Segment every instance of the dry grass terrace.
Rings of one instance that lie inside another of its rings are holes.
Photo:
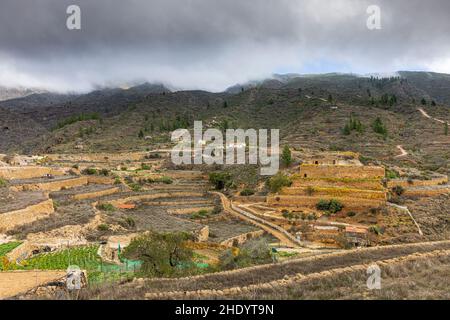
[[[47,198],[44,193],[40,192],[11,192],[3,187],[0,191],[0,214],[12,211],[23,209],[29,206],[37,204],[46,200]]]
[[[76,176],[54,176],[50,178],[48,177],[44,177],[25,179],[14,179],[10,181],[10,184],[14,186],[15,185],[31,184],[46,183],[52,182],[59,181],[69,180],[78,177]]]
[[[219,243],[227,239],[241,235],[247,233],[255,231],[260,230],[260,229],[250,224],[237,220],[228,220],[226,221],[214,221],[208,222],[209,229],[210,235],[210,240],[213,242],[217,242]]]

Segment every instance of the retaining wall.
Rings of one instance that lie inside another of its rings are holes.
[[[73,195],[71,198],[75,200],[82,200],[95,198],[108,195],[114,194],[120,191],[120,188],[118,187],[108,189],[94,192],[91,192],[80,194]]]
[[[268,204],[273,206],[290,208],[294,207],[299,208],[304,207],[315,208],[317,204],[321,199],[328,200],[335,199],[339,201],[345,205],[343,211],[346,212],[352,210],[362,210],[384,206],[387,202],[384,200],[376,200],[347,197],[319,196],[302,196],[280,195],[274,195],[268,197]]]
[[[349,197],[363,199],[383,200],[387,200],[386,192],[380,191],[368,190],[354,189],[339,187],[315,187],[312,192],[312,195],[308,194],[309,190],[306,188],[300,187],[302,188],[283,188],[280,194],[283,195],[314,196],[319,196],[342,197]]]
[[[432,189],[406,189],[403,194],[404,196],[421,197],[431,197],[438,196],[444,194],[450,194],[450,186],[446,188]]]
[[[295,188],[304,187],[343,187],[359,189],[376,190],[384,190],[384,187],[380,179],[348,179],[326,178],[303,178],[299,175],[294,175],[292,178],[293,182],[291,186]]]
[[[374,179],[378,178],[380,179],[384,178],[385,174],[385,170],[383,167],[373,166],[345,166],[323,165],[300,165],[300,174],[302,177],[313,178],[326,178],[330,177],[339,178],[367,179]]]
[[[0,167],[0,177],[7,180],[18,179],[29,179],[41,177],[47,175],[51,175],[58,176],[66,174],[63,169],[47,167],[35,166],[23,166],[21,167]]]
[[[387,182],[387,186],[388,188],[392,188],[396,186],[400,186],[406,188],[422,186],[434,186],[438,185],[447,184],[449,180],[448,181],[448,177],[439,177],[441,178],[436,178],[429,180],[416,180],[414,179],[410,181],[403,179],[397,179],[391,180]]]
[[[64,160],[62,161],[85,162],[94,162],[117,161],[128,161],[126,160],[134,161],[138,161],[143,159],[147,153],[141,152],[122,152],[118,153],[100,153],[78,154],[49,154],[45,156],[52,161],[59,161]]]
[[[0,232],[3,233],[13,229],[18,226],[30,223],[37,220],[48,216],[54,212],[53,201],[50,199],[42,202],[22,209],[5,213],[0,214]]]
[[[235,246],[235,243],[239,245],[244,243],[250,239],[255,238],[262,236],[265,232],[264,230],[259,230],[251,232],[250,232],[239,235],[225,240],[219,243],[221,245],[229,248]]]
[[[21,185],[17,185],[10,187],[11,190],[18,191],[39,191],[37,190],[53,192],[55,191],[59,191],[65,188],[70,188],[79,187],[87,184],[88,182],[87,177],[76,177],[78,178],[73,178],[62,180],[56,180],[54,181],[50,180],[49,182],[35,183],[25,184]]]
[[[114,184],[115,180],[109,177],[97,176],[87,176],[87,180],[89,184],[102,184],[107,185]]]

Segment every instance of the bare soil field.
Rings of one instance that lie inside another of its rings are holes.
[[[131,217],[135,222],[135,231],[143,231],[152,230],[158,232],[179,232],[183,231],[188,232],[193,231],[197,231],[203,228],[204,226],[187,219],[183,219],[172,216],[166,213],[165,209],[160,207],[140,206],[135,209],[129,210],[117,210],[113,212],[107,212],[106,215],[109,219],[106,221],[113,223],[123,220],[124,217]]]
[[[50,178],[48,177],[44,177],[25,179],[16,179],[10,180],[11,185],[17,185],[30,184],[47,183],[59,181],[69,180],[74,178],[77,176],[54,176]]]
[[[38,271],[26,271],[4,272],[0,272],[0,299],[4,299],[23,293],[36,287],[40,285],[43,285],[52,281],[60,279],[67,275],[65,271]]]
[[[44,193],[40,192],[11,192],[4,188],[0,188],[0,214],[17,210],[23,209],[27,207],[32,205],[37,204],[48,199]]]
[[[82,225],[88,223],[95,215],[95,211],[90,202],[91,201],[83,201],[57,206],[54,213],[50,216],[16,228],[8,232],[9,235],[13,235],[20,239],[26,238],[27,235],[31,233],[46,232],[68,225]]]
[[[233,219],[228,220],[208,222],[209,229],[210,233],[210,240],[213,242],[217,242],[219,243],[227,239],[243,234],[255,231],[260,230],[260,229],[248,223],[239,220]]]
[[[89,184],[87,185],[73,188],[50,193],[50,198],[51,198],[57,201],[66,201],[70,200],[72,196],[78,195],[80,194],[91,193],[108,190],[113,188],[113,186],[109,185]]]

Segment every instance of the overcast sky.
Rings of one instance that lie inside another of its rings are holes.
[[[398,0],[394,1],[336,0],[331,1],[315,0],[6,0],[0,0],[0,86],[38,87],[58,91],[87,91],[99,86],[127,85],[145,81],[163,83],[174,88],[220,91],[231,85],[269,76],[274,73],[321,73],[328,72],[385,73],[401,70],[427,70],[450,73],[450,0]],[[66,9],[71,3],[81,7],[81,30],[68,30],[66,26]],[[381,30],[369,30],[365,24],[369,16],[366,12],[368,5],[377,4],[381,9]]]

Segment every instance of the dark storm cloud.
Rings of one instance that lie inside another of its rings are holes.
[[[308,0],[132,0],[125,1],[110,0],[2,0],[0,4],[0,85],[40,86],[55,90],[88,90],[97,85],[113,85],[144,81],[162,82],[181,88],[202,88],[216,91],[235,83],[266,76],[278,70],[308,72],[308,65],[315,64],[318,70],[352,72],[385,72],[408,68],[433,69],[437,71],[450,71],[450,2],[445,0],[420,1]],[[72,4],[80,5],[82,14],[81,31],[69,31],[66,27],[66,8]],[[382,30],[371,31],[366,28],[367,7],[374,3],[381,6]]]

